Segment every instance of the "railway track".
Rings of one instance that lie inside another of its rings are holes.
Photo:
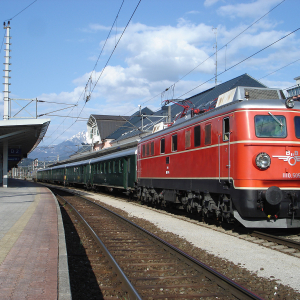
[[[172,212],[171,213],[166,211],[154,208],[147,206],[147,208],[153,210],[158,211],[161,213],[169,215],[170,214],[175,217],[195,224],[209,228],[213,230],[217,231],[243,239],[256,244],[260,244],[262,246],[290,255],[295,256],[300,258],[300,231],[296,234],[289,236],[274,234],[258,231],[253,231],[246,229],[238,230],[234,227],[231,229],[225,229],[221,226],[214,224],[209,224],[195,220],[189,216],[186,216],[186,212],[181,216]],[[76,190],[77,193],[81,191]],[[124,200],[123,198],[119,200]]]
[[[300,229],[294,235],[275,234],[276,231],[273,230],[274,234],[258,231],[252,231],[247,229],[237,230],[234,226],[230,229],[225,229],[219,224],[208,224],[204,222],[199,222],[199,220],[194,220],[191,216],[187,216],[185,212],[181,216],[176,213],[170,212],[159,209],[154,208],[147,206],[148,209],[157,211],[164,214],[170,215],[170,214],[176,218],[190,222],[197,225],[206,227],[216,231],[224,233],[238,238],[243,239],[256,244],[259,244],[264,247],[269,248],[290,255],[300,258]],[[123,197],[119,199],[125,201],[128,199]],[[80,190],[76,190],[76,193],[80,193]],[[294,233],[296,230],[293,229]]]
[[[265,233],[259,231],[255,231],[251,233],[250,232],[250,236],[255,238],[256,240],[252,241],[258,243],[263,243],[263,241],[267,241],[269,243],[264,246],[267,246],[285,253],[295,254],[299,254],[298,256],[300,257],[300,246],[300,242],[296,241],[292,239],[282,237]]]
[[[106,292],[102,294],[108,295],[109,290],[113,291],[112,296],[127,299],[209,299],[219,298],[224,299],[261,299],[261,298],[204,264],[128,220],[105,208],[100,205],[80,196],[68,196],[59,197],[62,205],[69,207],[76,216],[98,243],[100,250],[98,250],[99,264],[103,264],[103,271],[111,280],[111,286],[102,288]],[[62,194],[56,190],[55,193]],[[103,263],[100,258],[104,259]]]

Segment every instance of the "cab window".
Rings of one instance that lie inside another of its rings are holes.
[[[284,116],[278,115],[256,115],[255,118],[255,132],[257,137],[266,138],[272,137],[279,138],[283,138],[287,136],[286,119]]]
[[[211,143],[211,124],[207,124],[206,126],[205,124],[205,145],[210,145]]]
[[[154,142],[151,142],[151,155],[154,155]]]
[[[160,153],[163,153],[161,154],[165,153],[165,139],[164,138],[160,140]]]
[[[230,128],[229,117],[225,118],[223,120],[223,141],[227,141],[229,140],[230,132]]]
[[[200,146],[201,142],[201,136],[200,125],[198,125],[194,127],[194,147],[196,147]]]
[[[297,115],[294,119],[295,129],[295,133],[297,138],[300,139],[300,117],[298,116]]]
[[[172,151],[177,151],[177,134],[176,134],[172,136]]]
[[[189,130],[188,129],[185,133],[185,148],[187,149],[191,147],[191,131]]]
[[[142,147],[142,156],[145,157],[145,144],[143,144]]]

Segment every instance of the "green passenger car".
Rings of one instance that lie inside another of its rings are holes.
[[[91,167],[89,180],[88,184],[94,187],[100,186],[104,187],[113,188],[124,189],[129,190],[134,188],[136,180],[136,148],[128,149],[112,153],[108,155],[96,158],[91,161]]]
[[[134,189],[136,180],[136,148],[132,148],[130,149],[120,150],[88,160],[80,161],[62,165],[56,166],[41,170],[38,170],[37,175],[37,180],[39,181],[54,182],[66,185],[79,185],[96,189],[100,187],[114,188],[128,190]]]

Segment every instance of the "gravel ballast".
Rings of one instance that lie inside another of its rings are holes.
[[[126,212],[132,217],[144,219],[152,223],[160,229],[164,231],[172,233],[184,239],[192,245],[220,258],[246,269],[260,277],[275,281],[274,284],[274,293],[276,296],[276,282],[291,287],[296,291],[300,292],[300,259],[241,239],[189,222],[175,218],[170,215],[158,212],[145,206],[135,204],[121,200],[114,199],[113,197],[102,195],[84,193],[85,195]]]

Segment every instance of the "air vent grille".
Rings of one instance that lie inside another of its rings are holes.
[[[245,88],[245,92],[248,92],[249,94],[249,100],[262,99],[281,99],[279,96],[278,92],[277,90],[261,89],[251,89]]]

